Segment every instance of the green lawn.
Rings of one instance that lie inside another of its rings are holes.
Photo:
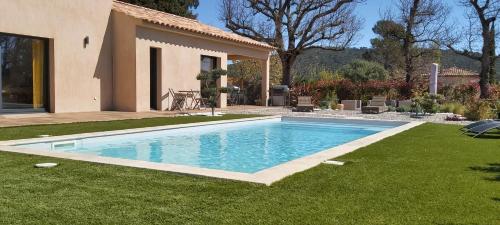
[[[425,124],[344,156],[338,159],[353,162],[344,166],[322,165],[287,178],[269,187],[247,183],[175,174],[150,170],[113,166],[0,152],[0,224],[273,224],[416,224],[500,224],[500,136],[492,135],[487,138],[475,139],[459,134],[458,126]],[[32,164],[46,161],[55,161],[62,164],[52,169],[35,169]],[[34,134],[36,129],[29,130]]]

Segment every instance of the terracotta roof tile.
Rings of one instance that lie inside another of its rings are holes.
[[[449,67],[451,68],[442,69],[440,72],[439,76],[479,76],[478,73],[465,69],[460,68],[456,67]]]
[[[199,21],[171,14],[151,9],[115,0],[113,3],[113,10],[120,12],[138,19],[141,19],[153,23],[173,28],[187,31],[201,34],[209,36],[242,43],[261,47],[270,49],[274,48],[266,43],[256,41],[252,39],[245,37],[214,27],[201,23]]]

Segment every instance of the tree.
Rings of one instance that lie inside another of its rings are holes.
[[[372,50],[363,55],[363,58],[370,61],[374,61],[378,62],[382,64],[386,70],[390,71],[392,77],[396,75],[403,67],[404,69],[404,63],[402,49],[403,49],[402,38],[405,32],[404,28],[402,25],[391,20],[379,20],[376,24],[371,30],[378,36],[375,38],[370,40],[372,46]]]
[[[489,83],[495,81],[496,72],[495,71],[495,60],[499,58],[495,52],[495,39],[499,37],[495,30],[495,21],[500,13],[500,0],[462,0],[460,4],[468,10],[466,15],[469,22],[468,26],[464,27],[464,31],[448,38],[446,46],[456,53],[481,62],[480,79],[479,83],[481,92],[481,98],[488,98],[490,95],[490,87]],[[478,42],[480,43],[481,49],[478,54]],[[462,48],[457,47],[457,45],[462,44]]]
[[[177,15],[184,17],[196,19],[196,14],[194,14],[192,10],[197,8],[199,4],[199,0],[118,0],[125,2],[161,11]]]
[[[377,63],[363,60],[356,60],[340,68],[339,73],[345,78],[350,80],[354,82],[365,82],[371,80],[386,80],[388,77],[388,73],[383,67],[383,66]]]
[[[235,33],[259,41],[265,42],[275,47],[281,61],[283,77],[282,84],[291,85],[293,80],[291,70],[298,56],[306,50],[317,48],[337,51],[342,50],[353,42],[354,36],[360,28],[360,22],[353,13],[356,3],[363,0],[223,0],[221,11],[221,20],[225,23],[226,27]]]
[[[401,38],[403,42],[403,50],[406,82],[411,82],[415,74],[415,60],[426,55],[432,54],[436,51],[432,47],[434,43],[439,43],[442,38],[441,34],[446,30],[446,19],[449,13],[449,9],[443,2],[443,0],[398,0],[396,15],[392,15],[398,23],[400,23],[404,28],[403,36]]]

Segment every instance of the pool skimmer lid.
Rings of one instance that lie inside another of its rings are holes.
[[[344,162],[331,160],[328,160],[323,162],[324,164],[328,164],[342,166],[346,163]]]
[[[55,167],[59,164],[55,163],[37,163],[39,164],[35,164],[35,168],[50,168]]]

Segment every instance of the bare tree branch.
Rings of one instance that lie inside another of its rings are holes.
[[[318,48],[332,50],[340,50],[350,45],[361,26],[361,22],[354,14],[354,8],[356,4],[365,0],[224,0],[221,9],[221,19],[229,30],[246,37],[266,42],[276,48],[282,62],[284,76],[283,83],[289,85],[292,80],[290,69],[298,55],[307,49]]]
[[[427,50],[429,45],[440,43],[441,35],[446,28],[446,19],[449,14],[449,7],[445,4],[443,0],[399,0],[397,6],[397,13],[389,17],[395,18],[395,20],[404,27],[404,36],[402,37],[406,82],[412,82],[415,71],[415,60],[423,55],[428,54]]]
[[[500,0],[461,0],[460,3],[467,11],[467,17],[469,24],[463,28],[464,32],[459,32],[448,38],[446,46],[454,52],[461,55],[480,61],[481,65],[479,86],[481,90],[481,98],[489,98],[489,82],[494,82],[495,72],[494,68],[496,59],[500,58],[500,56],[495,55],[495,41],[499,35],[495,30],[495,26],[494,24],[500,13]]]

